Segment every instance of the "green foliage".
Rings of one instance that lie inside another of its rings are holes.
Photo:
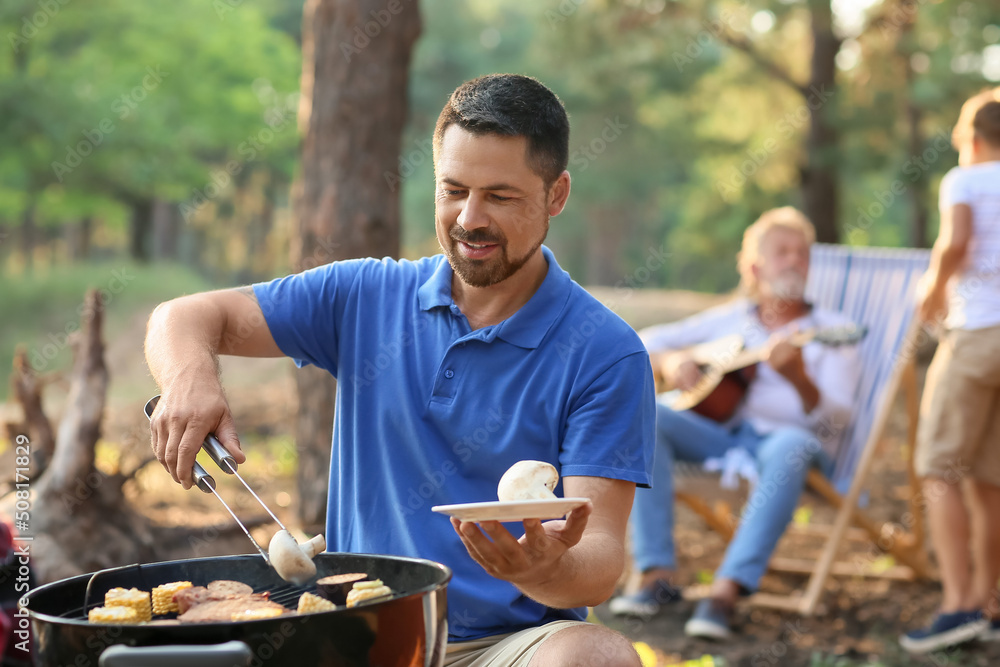
[[[208,184],[213,169],[231,160],[242,160],[241,142],[268,125],[268,114],[275,106],[286,107],[286,98],[297,90],[300,58],[294,38],[269,25],[270,18],[251,3],[224,11],[230,5],[188,0],[151,5],[117,0],[39,3],[20,0],[0,4],[0,32],[10,44],[0,60],[0,146],[0,220],[17,220],[28,205],[35,203],[40,224],[60,224],[85,217],[106,215],[109,202],[125,203],[156,197],[170,201],[183,201]],[[289,177],[295,164],[295,129],[277,135],[267,151],[254,158]]]

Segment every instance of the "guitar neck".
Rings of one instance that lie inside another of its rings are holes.
[[[761,362],[766,357],[767,343],[753,348],[741,350],[730,360],[720,363],[718,359],[713,359],[708,362],[716,372],[724,374],[745,368]],[[816,336],[816,332],[811,330],[792,333],[787,342],[798,347],[802,347]]]

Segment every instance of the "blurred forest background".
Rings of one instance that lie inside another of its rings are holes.
[[[435,252],[430,134],[446,95],[460,82],[487,72],[512,71],[538,76],[562,97],[571,115],[573,195],[565,212],[554,221],[548,244],[581,284],[725,291],[737,281],[733,261],[743,228],[767,207],[792,203],[805,209],[817,224],[822,240],[875,245],[926,245],[934,239],[937,182],[957,160],[947,141],[959,108],[966,96],[1000,79],[1000,6],[971,0],[624,0],[496,1],[421,0],[422,29],[410,67],[409,114],[397,167],[369,186],[401,195],[401,255],[411,257]],[[47,324],[45,303],[90,281],[107,290],[115,281],[109,267],[129,266],[121,282],[136,279],[169,293],[266,279],[291,270],[290,245],[295,232],[290,193],[299,171],[302,3],[277,0],[178,0],[151,6],[124,1],[6,0],[0,7],[0,31],[7,46],[0,60],[0,254],[2,261],[0,367],[8,368],[15,338],[41,349],[37,332],[62,328],[65,309]],[[642,270],[660,252],[670,259],[657,271]],[[359,21],[353,42],[366,39]],[[349,61],[352,45],[339,45]]]
[[[415,257],[435,253],[431,135],[440,108],[456,85],[481,74],[506,71],[534,75],[560,95],[570,113],[572,197],[547,239],[563,267],[636,326],[696,311],[736,285],[734,258],[744,229],[765,209],[792,203],[813,218],[821,241],[861,245],[928,246],[937,232],[936,198],[940,179],[958,161],[949,137],[963,100],[987,86],[1000,85],[1000,2],[972,0],[180,0],[146,3],[117,0],[1,0],[0,10],[0,374],[5,376],[21,346],[11,385],[0,383],[0,457],[12,461],[14,433],[32,435],[32,484],[56,451],[31,507],[37,570],[43,580],[123,563],[247,551],[247,543],[212,499],[181,491],[149,457],[148,425],[140,407],[156,389],[141,358],[144,323],[157,303],[185,293],[264,280],[334,259],[367,254]],[[301,528],[322,526],[334,386],[324,373],[290,373],[288,360],[223,360],[223,371],[255,487]],[[913,599],[934,601],[933,587],[908,590],[881,613],[898,623]],[[763,655],[784,621],[768,617],[769,629],[746,654]],[[831,631],[815,645],[840,643],[838,628],[821,617],[808,632]],[[236,512],[248,517],[260,507],[249,496],[235,499]],[[872,587],[869,600],[853,591],[859,610],[887,596]],[[84,361],[69,371],[75,338]],[[83,451],[69,467],[58,456]],[[90,411],[71,409],[89,397]]]

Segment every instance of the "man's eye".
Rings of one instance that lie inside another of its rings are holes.
[[[501,202],[508,201],[512,198],[493,194],[492,197],[495,201],[499,201]]]

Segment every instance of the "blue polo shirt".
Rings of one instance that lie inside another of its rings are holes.
[[[448,591],[449,639],[458,641],[515,631],[558,619],[584,619],[586,609],[551,609],[524,596],[512,584],[491,577],[469,555],[445,516],[430,512],[433,505],[496,500],[496,486],[505,469],[523,458],[549,461],[565,476],[607,477],[649,485],[653,449],[655,415],[652,370],[643,344],[628,325],[574,282],[543,246],[549,270],[540,288],[519,311],[499,324],[474,331],[451,297],[452,269],[443,255],[417,260],[368,259],[341,261],[253,287],[277,346],[300,366],[309,362],[338,377],[326,534],[329,551],[391,554],[425,558],[447,564],[455,572]],[[516,537],[524,533],[522,525],[506,525]]]

